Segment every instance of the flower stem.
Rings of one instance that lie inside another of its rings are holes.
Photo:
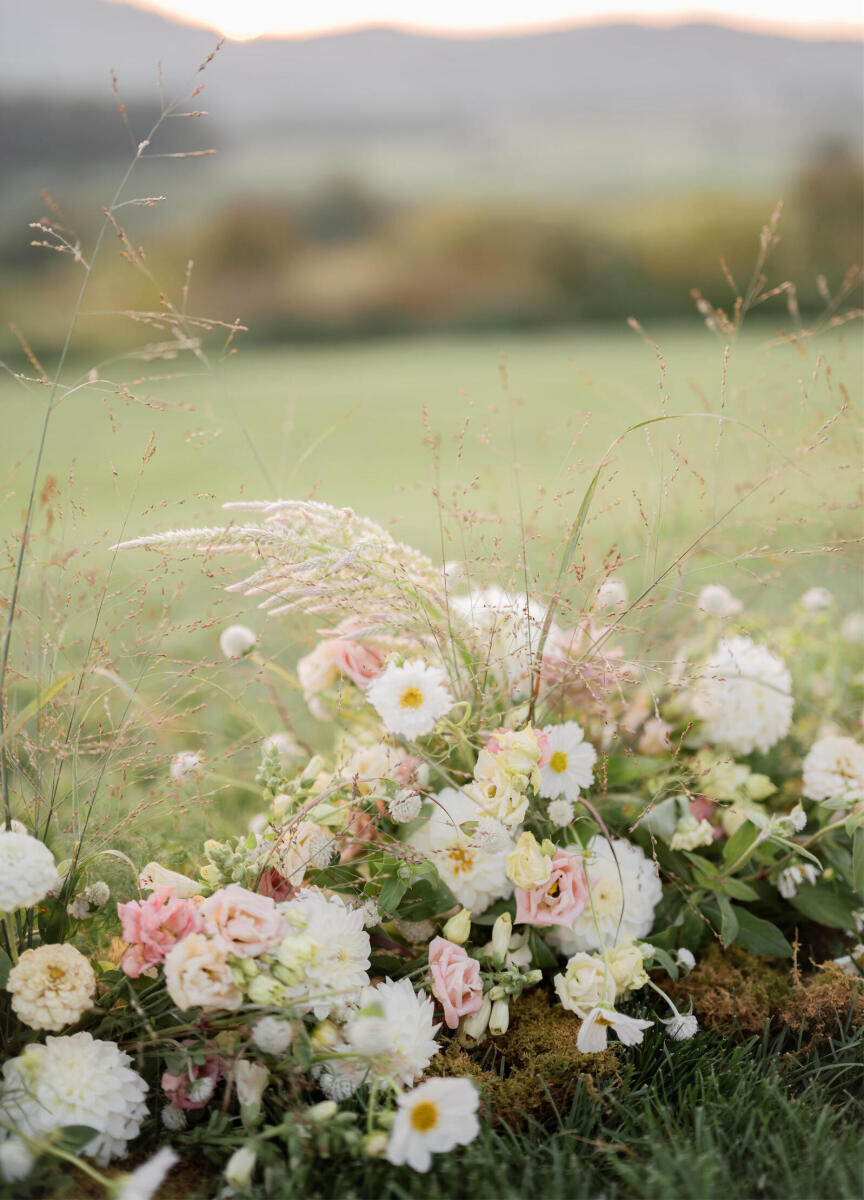
[[[18,962],[17,941],[17,933],[15,923],[14,913],[7,911],[4,915],[4,921],[6,928],[7,938],[9,949],[9,955],[14,966]]]

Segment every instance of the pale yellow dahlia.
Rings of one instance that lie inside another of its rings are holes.
[[[10,973],[7,982],[7,989],[12,995],[12,1008],[23,1023],[31,1028],[57,1031],[79,1020],[83,1013],[91,1007],[96,985],[95,974],[89,960],[73,946],[66,944],[50,944],[24,951]]]

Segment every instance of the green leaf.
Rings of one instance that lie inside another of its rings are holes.
[[[826,926],[846,930],[854,928],[853,910],[855,905],[831,887],[817,885],[802,884],[790,902],[796,909],[809,919]]]
[[[409,886],[409,882],[400,878],[395,874],[385,879],[378,897],[379,906],[387,915],[396,913],[403,897]]]
[[[864,828],[858,828],[855,832],[853,842],[853,888],[860,896],[864,896]]]
[[[768,957],[792,957],[792,947],[782,933],[773,923],[753,915],[748,909],[735,907],[734,911],[738,921],[738,932],[735,940],[739,946],[759,956]]]
[[[737,900],[744,901],[751,901],[758,900],[758,894],[752,887],[733,877],[723,881],[722,890],[725,894]]]
[[[725,843],[723,851],[724,862],[727,866],[737,861],[747,850],[755,840],[758,833],[756,826],[747,819]]]
[[[679,974],[679,967],[669,953],[652,943],[654,951],[652,958],[652,966],[656,965],[664,969],[673,981],[677,981]]]
[[[4,990],[12,965],[11,960],[8,954],[0,948],[0,991]]]
[[[92,1128],[85,1125],[69,1125],[61,1128],[58,1132],[58,1140],[62,1148],[70,1150],[74,1153],[79,1151],[98,1134],[98,1130]]]
[[[735,941],[739,928],[739,923],[736,912],[728,898],[722,895],[717,895],[717,902],[720,913],[720,936],[724,945],[729,946]]]
[[[528,943],[531,949],[533,966],[541,969],[555,967],[558,962],[556,955],[535,929],[529,929]]]

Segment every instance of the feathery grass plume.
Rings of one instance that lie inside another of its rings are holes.
[[[370,629],[419,637],[428,636],[448,611],[444,575],[425,554],[397,541],[383,527],[348,508],[336,508],[320,501],[271,501],[226,503],[229,510],[261,513],[262,523],[212,528],[169,531],[121,542],[115,549],[147,548],[166,552],[188,550],[204,556],[244,552],[267,563],[243,581],[230,585],[227,590],[264,598],[258,606],[273,615],[297,612],[343,618],[346,611]]]

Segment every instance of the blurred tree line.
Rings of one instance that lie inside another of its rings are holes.
[[[715,191],[653,198],[611,196],[605,206],[568,205],[560,198],[514,200],[437,198],[418,204],[383,198],[348,176],[326,179],[300,197],[236,200],[161,225],[149,248],[149,268],[158,279],[181,280],[189,259],[194,259],[193,295],[196,312],[241,318],[259,340],[370,336],[429,330],[444,331],[553,326],[577,321],[680,316],[692,312],[691,290],[698,289],[720,305],[734,300],[720,259],[740,286],[746,286],[756,255],[759,233],[778,197]],[[803,314],[824,308],[823,276],[833,294],[851,266],[864,262],[864,169],[857,154],[841,143],[819,145],[786,189],[781,244],[771,263],[770,282],[794,281]],[[111,111],[97,105],[85,114],[71,102],[61,118],[35,101],[0,105],[0,161],[19,167],[47,162],[89,163],[116,158],[157,114],[138,110],[136,131],[125,130]],[[23,323],[38,350],[61,341],[75,279],[59,256],[33,249],[19,224],[0,233],[0,268],[7,284],[5,320]],[[96,307],[103,311],[153,307],[152,285],[116,254],[101,270]],[[112,339],[103,322],[82,327],[82,336],[103,343]],[[116,336],[129,337],[119,321]]]

